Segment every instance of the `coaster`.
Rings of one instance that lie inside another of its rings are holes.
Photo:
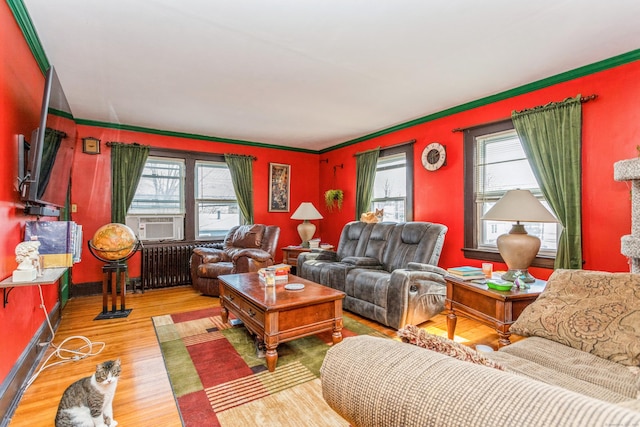
[[[305,288],[304,284],[300,283],[291,283],[284,285],[284,289],[289,290],[301,290]]]
[[[492,347],[485,345],[478,344],[480,345],[476,345],[476,351],[484,353],[489,353],[494,351]]]

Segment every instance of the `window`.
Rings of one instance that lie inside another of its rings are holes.
[[[196,238],[224,238],[228,230],[240,223],[240,212],[231,178],[230,172],[225,162],[214,162],[196,161],[195,189],[196,233]]]
[[[241,223],[241,216],[232,183],[230,173],[223,156],[219,155],[152,148],[127,215],[127,222],[143,240],[222,240],[230,228]]]
[[[411,221],[413,217],[413,202],[412,198],[413,192],[413,163],[407,160],[413,158],[413,143],[381,150],[378,158],[371,210],[373,211],[383,209],[384,213],[383,221],[396,222],[402,222]]]
[[[500,257],[497,253],[496,239],[499,235],[509,233],[512,223],[493,221],[485,221],[480,218],[510,189],[529,189],[549,210],[549,206],[544,198],[527,159],[521,144],[510,120],[498,124],[483,126],[465,131],[465,256],[470,258],[499,261]],[[557,223],[524,223],[527,232],[540,238],[542,243],[538,258],[547,258],[546,262],[539,260],[532,265],[548,267],[548,260],[552,260],[555,256],[560,229]]]
[[[133,200],[127,214],[132,215],[162,215],[173,214],[184,215],[185,211],[184,200],[184,192],[185,164],[183,159],[171,159],[152,157],[148,157]]]

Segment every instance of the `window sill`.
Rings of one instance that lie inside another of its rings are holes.
[[[462,250],[466,258],[486,261],[499,262],[505,263],[498,251],[494,251],[474,248],[463,248]],[[536,257],[531,266],[536,267],[552,269],[554,268],[555,257],[547,256],[539,256]]]

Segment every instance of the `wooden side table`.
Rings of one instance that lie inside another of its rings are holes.
[[[538,297],[546,285],[546,281],[538,280],[528,289],[523,290],[499,291],[488,288],[486,284],[477,284],[450,276],[445,276],[447,288],[445,305],[448,310],[447,321],[448,338],[453,340],[458,314],[474,319],[482,323],[495,328],[499,336],[499,346],[505,346],[511,343],[509,338],[511,334],[509,327],[517,319],[524,309]]]
[[[309,252],[313,249],[308,248],[304,248],[300,246],[287,246],[282,248],[283,254],[283,263],[290,265],[293,267],[297,267],[297,259],[299,254],[303,252]],[[321,249],[328,250],[333,250],[334,248],[332,245],[328,247],[326,246]]]

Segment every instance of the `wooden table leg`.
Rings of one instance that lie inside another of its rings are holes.
[[[334,324],[332,336],[332,340],[333,344],[336,344],[342,341],[343,337],[342,336],[341,330],[343,325],[342,324],[342,319],[339,319],[334,322]]]
[[[447,327],[448,339],[453,340],[454,338],[456,325],[457,321],[457,317],[454,311],[450,310],[448,315],[447,316]]]
[[[278,358],[278,354],[276,348],[277,347],[267,346],[266,356],[265,356],[267,363],[267,365],[269,372],[274,372],[275,370]]]
[[[497,329],[496,330],[499,336],[499,341],[498,339],[499,347],[501,347],[506,346],[511,344],[510,337],[511,333],[509,332],[503,332]]]
[[[223,323],[227,323],[228,321],[229,312],[223,304],[221,304],[221,318]],[[221,303],[222,302],[222,298],[220,298]]]

